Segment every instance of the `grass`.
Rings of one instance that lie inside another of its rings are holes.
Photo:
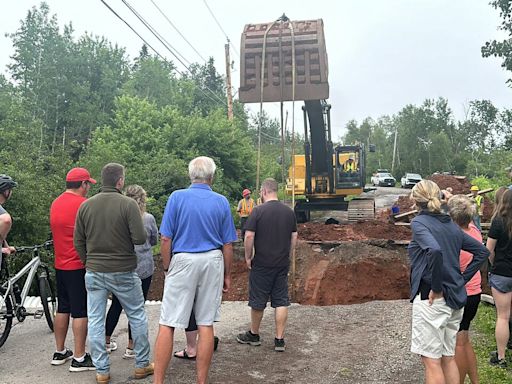
[[[494,367],[489,365],[489,352],[496,350],[496,345],[494,333],[496,318],[495,307],[481,302],[475,319],[471,322],[472,336],[472,342],[477,358],[480,383],[485,384],[507,384],[512,383],[512,371]],[[512,357],[509,350],[507,352],[507,359],[510,368],[512,365]],[[467,378],[467,383],[470,383]]]

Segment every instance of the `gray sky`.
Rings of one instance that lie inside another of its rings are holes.
[[[420,104],[426,98],[446,97],[457,119],[463,119],[465,108],[471,99],[489,99],[498,107],[511,108],[512,90],[506,86],[507,73],[501,69],[499,59],[482,59],[480,49],[485,41],[503,36],[497,29],[500,22],[498,13],[484,0],[326,0],[322,1],[282,0],[235,1],[231,0],[205,0],[239,53],[240,37],[245,24],[272,21],[284,13],[293,20],[323,18],[329,62],[330,101],[332,108],[333,138],[343,134],[343,128],[350,119],[361,120],[368,116],[375,118],[396,113],[407,104]],[[110,40],[126,48],[131,59],[139,53],[142,42],[98,0],[47,0],[52,13],[56,13],[60,24],[72,22],[76,38],[86,31],[105,36]],[[172,1],[153,0],[203,57],[214,56],[219,74],[225,72],[224,50],[225,36],[210,14],[203,0]],[[10,1],[0,15],[0,68],[4,73],[12,51],[11,40],[3,34],[15,32],[30,7],[39,3],[32,0]],[[128,0],[189,62],[197,62],[202,60],[159,13],[150,0]],[[160,53],[176,62],[170,53],[157,43],[120,0],[106,0],[109,4],[157,48]],[[239,56],[232,50],[231,54],[234,61],[233,86],[237,91],[239,82]],[[296,103],[295,129],[302,132],[301,103]],[[278,104],[267,104],[264,110],[278,118],[279,110]],[[285,107],[291,115],[291,103],[286,103]],[[250,110],[259,110],[259,105],[252,104]],[[178,64],[179,70],[186,70]]]

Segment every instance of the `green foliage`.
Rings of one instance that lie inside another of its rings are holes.
[[[481,49],[482,57],[498,57],[503,60],[501,66],[508,71],[512,71],[512,46],[510,43],[510,39],[512,36],[512,1],[508,0],[492,0],[490,3],[492,7],[500,11],[500,16],[502,20],[501,24],[498,29],[504,32],[507,36],[505,39],[500,41],[496,40],[488,41]],[[508,79],[507,83],[511,84],[512,79]]]
[[[87,152],[81,160],[97,176],[106,162],[118,162],[127,166],[127,184],[136,183],[143,186],[155,201],[149,207],[158,219],[168,196],[174,190],[187,187],[190,182],[188,176],[188,162],[197,156],[203,155],[212,157],[216,161],[218,168],[213,188],[220,193],[235,199],[239,196],[240,192],[254,177],[254,151],[235,122],[229,122],[221,111],[213,112],[206,118],[199,115],[184,116],[180,111],[170,106],[159,108],[156,104],[131,96],[123,96],[118,98],[112,126],[105,126],[96,130]]]
[[[512,373],[506,370],[489,365],[489,353],[496,350],[496,345],[494,333],[496,321],[496,315],[495,308],[481,302],[476,316],[472,323],[472,327],[475,333],[472,337],[472,342],[477,358],[479,378],[481,383],[506,384],[512,382]],[[510,354],[507,354],[507,360],[510,361]]]

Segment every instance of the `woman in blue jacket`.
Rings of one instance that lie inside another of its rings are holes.
[[[455,352],[456,338],[467,297],[465,285],[478,270],[489,254],[486,248],[479,242],[463,232],[441,209],[441,193],[438,185],[429,180],[422,180],[412,189],[412,199],[421,212],[411,221],[412,239],[408,249],[411,265],[411,302],[413,303],[411,351],[421,356],[425,369],[426,384],[442,382],[451,383],[459,383],[459,372],[454,358]],[[461,274],[459,258],[461,248],[473,254],[473,260]]]

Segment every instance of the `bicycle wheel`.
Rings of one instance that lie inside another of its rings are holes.
[[[6,295],[5,291],[3,289],[0,293],[0,348],[4,344],[11,330],[13,314],[12,309],[13,308],[12,303],[12,299],[10,295]]]
[[[48,279],[46,276],[40,276],[39,279],[39,289],[41,301],[47,323],[51,331],[54,331],[53,327],[56,310],[56,302],[55,295]]]

